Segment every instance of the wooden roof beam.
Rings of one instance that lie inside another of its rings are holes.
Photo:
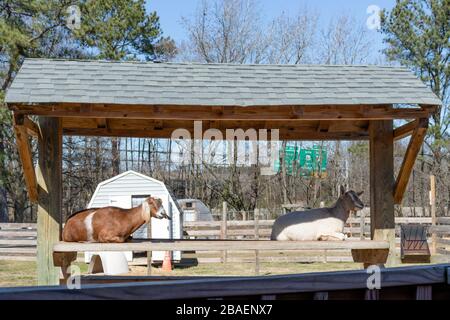
[[[100,105],[91,104],[87,105],[81,104],[55,104],[21,105],[13,104],[8,107],[19,114],[38,115],[53,117],[105,118],[151,119],[160,120],[259,120],[263,121],[280,120],[375,120],[406,119],[427,118],[432,113],[432,109],[423,107],[417,108],[394,108],[390,105],[323,105],[295,106],[250,106],[246,107],[236,106],[226,106],[218,112],[218,108],[209,106],[163,105],[120,105],[116,104]]]
[[[418,120],[413,132],[406,151],[404,159],[396,180],[394,191],[394,201],[396,204],[400,204],[403,198],[404,193],[406,189],[410,176],[413,169],[416,158],[420,150],[425,137],[428,126],[428,118],[423,118]]]
[[[229,120],[223,121],[207,120],[202,122],[202,127],[203,133],[209,129],[217,129],[226,137],[226,129],[235,129],[240,128],[244,130],[252,129],[259,130],[269,130],[278,129],[280,134],[280,139],[331,140],[349,140],[366,139],[368,136],[367,126],[367,121],[349,122],[351,121],[336,121],[332,124],[334,129],[323,132],[317,131],[318,121],[298,121],[294,120],[284,121],[277,120],[267,121],[257,121]],[[89,119],[73,117],[67,117],[62,119],[63,127],[63,134],[67,135],[90,136],[142,137],[157,138],[170,138],[174,130],[181,128],[188,130],[192,136],[194,129],[194,121],[190,120],[165,120],[143,119],[105,119],[108,124],[106,128],[98,125],[98,119],[94,118]],[[324,121],[321,123],[328,123],[327,126],[332,122]]]
[[[169,128],[159,128],[154,130],[138,129],[115,129],[93,128],[75,128],[65,127],[63,130],[63,135],[70,136],[94,136],[117,137],[130,137],[153,138],[171,138],[173,129]],[[280,129],[279,134],[279,139],[282,140],[368,140],[368,133],[350,132],[322,132],[293,130],[289,129]],[[222,133],[224,138],[226,137],[226,133],[224,129],[219,129]],[[185,128],[190,131],[192,138],[194,133],[190,128]]]

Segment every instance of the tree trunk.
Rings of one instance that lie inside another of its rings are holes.
[[[112,173],[114,176],[119,174],[120,170],[120,162],[119,143],[119,139],[117,138],[113,138],[111,139],[111,143],[112,149],[111,147],[112,163]]]
[[[0,187],[0,222],[8,222],[9,220],[8,214],[7,197],[7,192],[5,188],[1,186]]]
[[[8,214],[7,197],[7,193],[6,188],[3,187],[3,181],[0,181],[0,222],[8,222]],[[0,132],[1,136],[0,137],[0,169],[2,173],[5,172],[5,163],[3,155],[5,151],[4,148],[3,136],[3,132]]]

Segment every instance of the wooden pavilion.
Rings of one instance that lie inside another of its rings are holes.
[[[70,253],[93,248],[93,244],[60,244],[62,196],[62,139],[63,135],[170,138],[174,129],[184,128],[192,132],[194,120],[203,120],[203,130],[214,128],[224,131],[229,128],[279,129],[280,140],[370,140],[370,200],[372,241],[341,244],[322,242],[321,247],[344,247],[354,249],[354,260],[367,263],[384,262],[386,258],[376,258],[380,249],[390,253],[387,262],[391,261],[395,246],[394,203],[401,203],[414,163],[426,133],[429,117],[442,102],[419,80],[405,68],[372,66],[268,65],[156,63],[26,59],[7,93],[5,102],[14,115],[14,127],[30,200],[38,204],[38,284],[58,284],[60,270],[53,265],[66,266],[65,255],[53,255],[54,251]],[[394,177],[393,152],[393,141],[411,136],[400,172]],[[173,245],[149,242],[138,244],[145,250],[190,248],[202,245],[179,242]],[[31,155],[29,137],[38,139],[39,158],[36,169]],[[410,121],[394,130],[393,122],[396,118]],[[126,247],[109,247],[99,243],[94,249],[117,250]],[[248,244],[249,249],[267,247],[267,243],[261,241],[253,245]],[[277,243],[277,247],[294,247],[298,244]],[[28,116],[39,116],[36,123]],[[223,248],[230,248],[234,243],[228,242]]]

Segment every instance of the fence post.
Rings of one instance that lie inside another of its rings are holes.
[[[150,276],[152,272],[151,270],[152,256],[152,251],[147,251],[147,275],[149,275]],[[152,238],[152,219],[151,216],[147,225],[147,238],[150,239]]]
[[[430,204],[431,208],[432,228],[432,237],[431,254],[436,254],[436,244],[437,238],[436,233],[433,229],[436,225],[436,190],[435,177],[434,175],[430,175]]]
[[[222,214],[221,233],[221,239],[224,240],[227,238],[227,202],[224,201],[223,203]],[[222,263],[226,263],[227,261],[227,251],[225,250],[223,251],[222,252]]]
[[[357,218],[356,217],[355,211],[351,210],[349,213],[350,222],[349,225],[350,232],[349,233],[349,237],[353,237],[353,225],[352,220],[353,222],[353,217]]]
[[[255,208],[254,211],[254,228],[255,240],[259,240],[259,209]],[[258,275],[259,275],[260,267],[259,254],[259,250],[255,250],[255,274]]]
[[[365,210],[363,209],[359,211],[360,213],[360,239],[363,240],[365,239]]]

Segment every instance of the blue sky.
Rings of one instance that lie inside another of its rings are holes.
[[[395,0],[303,0],[255,0],[259,2],[263,12],[262,15],[266,20],[270,20],[283,12],[291,13],[295,13],[306,6],[311,9],[319,13],[320,18],[319,23],[319,28],[334,17],[344,13],[349,14],[364,22],[370,16],[366,12],[369,5],[376,5],[381,8],[391,9],[395,4]],[[147,0],[147,10],[156,11],[160,18],[161,26],[165,36],[171,36],[177,43],[186,39],[186,34],[181,23],[181,17],[188,17],[193,14],[197,6],[199,0]],[[381,49],[382,45],[382,37],[376,31],[372,31],[375,35],[376,47]]]

